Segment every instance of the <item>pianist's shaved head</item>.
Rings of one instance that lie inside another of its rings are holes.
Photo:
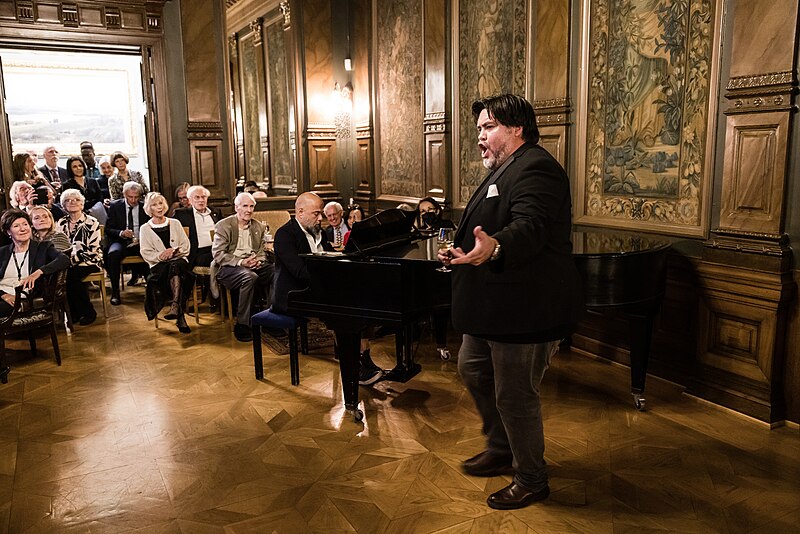
[[[321,232],[321,223],[323,216],[323,200],[316,194],[312,192],[305,192],[298,196],[295,203],[295,216],[300,225],[310,233],[317,235]]]

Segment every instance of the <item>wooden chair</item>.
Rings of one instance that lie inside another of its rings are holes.
[[[106,274],[105,270],[101,268],[101,270],[97,272],[91,273],[85,277],[81,280],[85,283],[90,283],[97,282],[100,290],[103,308],[104,317],[108,319],[107,304],[107,295],[106,288],[105,284]]]
[[[5,339],[8,335],[27,332],[32,353],[36,357],[36,334],[44,328],[49,330],[55,356],[56,363],[61,366],[61,359],[56,330],[56,322],[57,304],[66,291],[66,284],[67,270],[62,270],[42,278],[42,285],[44,290],[41,297],[22,299],[23,292],[28,296],[23,290],[21,286],[17,286],[14,307],[11,314],[0,321],[0,381],[6,384],[9,368],[6,361]]]

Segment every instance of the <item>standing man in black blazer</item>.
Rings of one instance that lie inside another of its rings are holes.
[[[441,261],[452,266],[452,316],[455,329],[464,333],[458,364],[459,371],[479,410],[487,438],[487,450],[462,463],[466,473],[475,476],[493,476],[514,470],[513,483],[489,496],[487,504],[494,509],[517,509],[549,497],[548,477],[544,459],[544,440],[539,391],[540,383],[560,340],[572,331],[584,308],[579,275],[571,255],[571,201],[568,177],[558,162],[537,143],[539,136],[532,105],[522,97],[505,94],[481,99],[472,104],[483,164],[490,172],[466,205],[451,252],[438,254]]]
[[[123,190],[123,198],[111,202],[108,211],[108,217],[105,229],[107,244],[104,263],[111,282],[112,294],[110,301],[112,305],[121,305],[120,288],[121,261],[127,256],[140,255],[139,240],[139,228],[151,218],[145,213],[141,196],[141,186],[135,181],[124,183]],[[149,271],[146,263],[133,265],[132,276],[129,285],[135,285],[136,281],[140,276],[146,277]]]

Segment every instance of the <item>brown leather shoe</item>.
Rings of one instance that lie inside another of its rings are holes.
[[[537,491],[533,491],[516,482],[512,482],[510,485],[490,495],[487,499],[487,503],[492,509],[509,510],[523,508],[533,503],[547,499],[550,493],[549,486],[545,486],[542,490]]]
[[[465,473],[472,476],[481,477],[490,477],[508,474],[512,473],[512,458],[509,456],[498,455],[488,451],[484,451],[466,460],[462,463],[462,467]]]

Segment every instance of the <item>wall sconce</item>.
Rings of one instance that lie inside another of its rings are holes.
[[[336,138],[350,138],[351,119],[353,104],[353,87],[351,83],[347,82],[344,87],[341,87],[338,82],[335,82],[332,94],[334,117],[334,122],[336,130]]]
[[[346,57],[344,60],[344,65],[345,71],[349,72],[353,70],[352,65],[352,61],[350,57]]]

